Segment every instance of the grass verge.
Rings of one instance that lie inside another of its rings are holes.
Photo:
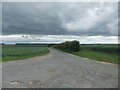
[[[120,59],[119,61],[120,55],[119,56],[120,52],[118,51],[120,51],[119,44],[117,44],[111,45],[113,44],[109,45],[105,44],[106,45],[80,45],[80,49],[81,50],[77,51],[66,50],[55,47],[54,48],[67,52],[78,56],[87,58],[99,61],[107,62],[116,64],[120,64]]]
[[[89,50],[80,50],[82,51],[75,52],[71,52],[72,54],[83,57],[88,58],[95,60],[101,61],[108,62],[112,63],[117,64],[119,63],[120,65],[120,61],[118,61],[118,57],[119,59],[118,55],[110,54],[102,52],[100,52]]]
[[[30,58],[36,56],[41,56],[46,54],[49,53],[49,49],[46,47],[27,47],[21,46],[23,47],[11,46],[3,46],[2,49],[2,60],[0,60],[0,61],[4,62],[5,61],[20,60],[21,59]]]

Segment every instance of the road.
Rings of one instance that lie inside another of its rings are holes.
[[[54,49],[50,48],[50,53],[47,55],[39,57],[40,56],[28,59],[15,61],[11,61],[2,63],[2,84],[3,88],[114,88],[118,87],[118,65],[110,64],[84,58],[83,58],[67,53]]]

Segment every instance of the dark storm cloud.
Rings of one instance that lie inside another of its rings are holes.
[[[0,1],[0,36],[2,33],[2,3]]]
[[[118,34],[120,37],[120,2],[118,2]]]
[[[35,3],[26,2],[28,3],[14,2],[7,2],[5,3],[4,1],[2,11],[3,34],[32,34],[51,35],[71,35],[69,34],[76,35],[117,35],[117,3],[95,3],[91,2],[91,3],[86,2],[80,3],[37,3],[39,2]]]

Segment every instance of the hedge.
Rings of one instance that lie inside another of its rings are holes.
[[[80,45],[79,41],[68,41],[64,42],[53,46],[56,48],[67,51],[79,51],[80,47]]]

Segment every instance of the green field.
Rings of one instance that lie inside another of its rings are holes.
[[[120,48],[119,49],[118,45],[81,45],[80,48],[80,50],[76,52],[70,52],[73,54],[83,57],[92,59],[100,61],[108,62],[118,64],[119,63],[120,65],[120,61],[118,60],[119,56],[119,52]]]
[[[112,44],[108,45],[81,45],[80,47],[81,51],[82,49],[87,50],[91,50],[96,51],[103,52],[111,54],[118,54],[120,49],[118,45],[116,44]]]
[[[118,44],[99,44],[95,45],[97,44],[85,45],[80,45],[80,50],[76,51],[71,50],[71,48],[68,50],[66,50],[64,46],[66,45],[64,45],[59,44],[52,47],[59,49],[63,51],[68,52],[72,54],[87,58],[100,61],[108,62],[118,64],[119,63],[120,65],[120,60],[117,59],[120,57],[120,54],[119,56],[120,53],[120,48]],[[66,46],[67,48],[69,45],[67,47],[67,43]],[[75,47],[74,45],[73,47]],[[65,49],[62,49],[63,48]]]
[[[47,47],[37,47],[27,46],[23,46],[9,45],[3,45],[2,48],[2,60],[0,61],[7,61],[16,60],[28,58],[36,56],[41,56],[47,54],[49,51]]]

